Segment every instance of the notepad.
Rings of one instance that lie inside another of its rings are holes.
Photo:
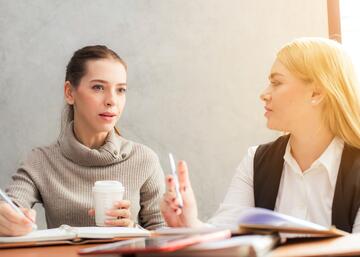
[[[63,225],[58,228],[49,229],[43,230],[39,230],[31,232],[27,235],[14,237],[0,237],[0,248],[2,243],[12,243],[33,242],[52,241],[63,240],[67,240],[80,241],[84,239],[110,239],[120,237],[124,238],[135,237],[145,237],[150,236],[150,231],[143,229],[139,228],[117,227],[72,227],[67,225]]]
[[[326,237],[337,236],[343,236],[348,234],[347,232],[337,229],[333,227],[328,228],[317,224],[294,217],[276,212],[267,209],[259,208],[249,208],[243,212],[240,216],[238,221],[239,227],[240,232],[257,232],[255,231],[281,232],[289,234],[296,234],[296,236],[322,236]],[[288,237],[289,235],[285,236]]]

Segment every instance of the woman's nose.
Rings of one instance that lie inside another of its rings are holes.
[[[259,97],[260,97],[260,100],[265,101],[269,101],[271,97],[269,90],[269,87],[268,87],[264,89],[261,93]]]
[[[111,89],[110,91],[107,92],[105,100],[105,105],[107,106],[111,106],[115,105],[115,96],[116,98],[114,91],[113,93]]]

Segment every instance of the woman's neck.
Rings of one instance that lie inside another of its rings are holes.
[[[87,126],[79,126],[75,121],[74,123],[74,134],[77,140],[83,144],[91,149],[97,149],[101,147],[103,145],[108,134],[108,132],[104,132],[96,133],[85,128]]]
[[[319,158],[333,140],[334,136],[328,128],[322,126],[315,130],[304,130],[291,133],[290,139],[291,153],[294,158],[303,172],[310,168],[313,162]]]

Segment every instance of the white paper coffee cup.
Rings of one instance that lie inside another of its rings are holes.
[[[106,211],[114,208],[114,203],[123,199],[124,192],[124,188],[121,182],[117,181],[96,181],[92,189],[93,199],[93,205],[95,209],[95,221],[97,226],[106,226],[105,221],[107,219],[116,219],[116,217],[110,217],[105,214]]]

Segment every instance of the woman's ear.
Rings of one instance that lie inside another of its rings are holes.
[[[64,94],[66,102],[70,105],[73,105],[74,103],[74,88],[71,84],[70,81],[66,81],[64,85]]]
[[[313,93],[312,91],[311,101],[311,105],[315,106],[321,103],[323,100],[325,96],[324,92],[322,92],[324,91],[318,88],[314,88]]]

